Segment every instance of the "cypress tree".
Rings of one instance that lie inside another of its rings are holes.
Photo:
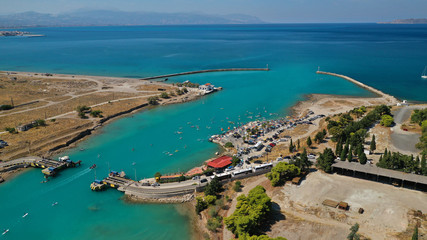
[[[417,156],[415,162],[415,168],[414,166],[415,169],[414,170],[418,173],[420,173],[420,160],[419,156]]]
[[[300,148],[300,139],[298,139],[297,142],[297,150],[301,149]]]
[[[426,159],[426,155],[423,155],[421,162],[421,173],[426,176],[427,176],[427,168]]]
[[[418,240],[418,227],[416,224],[413,235],[412,236],[412,240]]]
[[[289,152],[292,153],[294,148],[293,145],[292,137],[290,143],[289,148]]]
[[[376,146],[375,135],[373,135],[372,138],[370,145],[370,149],[373,153],[376,149]]]
[[[335,152],[337,156],[340,156],[342,151],[342,143],[340,138],[337,143]]]
[[[346,158],[349,150],[348,147],[348,146],[347,144],[341,152],[340,157],[340,159],[343,161],[345,161]]]
[[[312,141],[310,135],[307,139],[307,143],[308,147],[310,147],[311,149]]]
[[[364,165],[365,164],[367,163],[367,158],[365,153],[363,151],[359,156],[359,162]]]
[[[353,148],[354,147],[350,147],[350,149],[347,155],[347,159],[350,163],[352,160],[352,158],[353,154],[352,156]]]

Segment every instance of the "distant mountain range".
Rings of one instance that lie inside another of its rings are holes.
[[[226,15],[211,15],[199,13],[165,13],[143,12],[129,12],[106,10],[80,10],[74,12],[59,14],[46,14],[34,12],[27,12],[5,15],[0,15],[0,28],[33,27],[50,27],[73,26],[101,26],[124,25],[178,25],[201,24],[252,24],[263,23],[263,21],[256,17],[242,14]]]
[[[390,22],[379,22],[382,24],[427,24],[427,19],[425,18],[414,19],[410,18],[412,19],[400,19],[394,20]]]

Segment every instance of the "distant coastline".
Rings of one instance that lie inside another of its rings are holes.
[[[41,37],[45,35],[37,34],[33,34],[29,32],[15,31],[0,31],[0,37],[13,37],[17,36],[28,37]]]
[[[388,22],[378,22],[378,24],[427,24],[427,18],[412,18],[410,19],[398,19]]]

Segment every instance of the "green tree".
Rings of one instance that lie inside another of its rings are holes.
[[[83,106],[78,105],[80,106],[77,106],[76,111],[79,113],[85,112],[90,110],[91,108],[87,106],[83,105]]]
[[[350,232],[348,236],[347,237],[348,240],[356,240],[360,239],[360,237],[357,233],[359,229],[359,224],[357,223],[350,228]]]
[[[98,117],[102,118],[103,117],[102,112],[101,110],[92,110],[90,113],[91,116],[94,117]]]
[[[251,190],[247,196],[243,194],[237,198],[237,202],[236,209],[231,216],[224,218],[224,223],[229,230],[236,236],[238,237],[246,235],[256,235],[260,230],[263,225],[268,222],[268,216],[272,209],[271,200],[265,192],[265,189],[261,186],[257,186]]]
[[[232,158],[232,166],[235,166],[241,162],[241,161],[238,157],[234,156]]]
[[[352,162],[353,156],[353,147],[351,146],[349,151],[347,155],[347,160],[350,162]]]
[[[296,166],[294,164],[290,164],[285,162],[279,162],[277,165],[272,168],[270,172],[266,174],[267,178],[271,181],[272,186],[276,186],[284,184],[285,181],[299,175],[301,170]]]
[[[349,146],[347,142],[344,148],[341,152],[340,159],[341,161],[345,161],[347,157],[349,150]]]
[[[414,229],[414,232],[412,236],[412,240],[418,240],[418,226],[416,225]]]
[[[294,149],[294,147],[293,142],[291,137],[289,148],[289,152],[292,153]]]
[[[210,183],[206,186],[204,191],[205,193],[205,195],[211,195],[215,196],[220,192],[222,191],[222,185],[216,176],[214,179],[212,179]]]
[[[363,151],[359,156],[359,162],[364,165],[365,164],[367,163],[367,158],[365,153]]]
[[[195,210],[197,214],[201,214],[199,213],[208,207],[208,204],[203,200],[204,199],[200,197],[196,197],[196,203]]]
[[[11,127],[6,127],[5,130],[6,131],[12,134],[14,134],[18,133],[15,128]]]
[[[224,147],[229,148],[235,147],[234,146],[231,142],[227,142],[224,144]]]
[[[343,149],[341,139],[339,139],[336,145],[335,154],[338,156],[340,156]]]
[[[204,199],[205,202],[209,205],[210,205],[214,204],[217,199],[217,197],[213,195],[206,195]]]
[[[154,96],[148,98],[148,103],[151,105],[157,105],[158,103],[158,97]]]
[[[297,142],[297,149],[299,152],[300,146],[300,139],[298,139]]]
[[[37,119],[33,125],[34,127],[43,126],[47,126],[46,121],[42,119]]]
[[[426,157],[426,155],[423,155],[421,162],[421,171],[422,175],[427,176],[427,165],[426,160],[427,162]]]
[[[311,148],[312,142],[310,135],[307,139],[307,145],[310,149]]]
[[[169,96],[167,92],[162,92],[160,95],[160,97],[165,99],[169,98]]]
[[[324,171],[328,173],[330,173],[332,170],[332,165],[334,162],[335,156],[332,150],[333,149],[327,148],[325,149],[324,149],[323,153],[321,153],[317,160],[317,166]]]
[[[376,150],[376,144],[375,135],[373,135],[372,138],[370,145],[370,151],[373,152]]]
[[[383,126],[388,127],[389,127],[393,124],[394,120],[392,116],[388,115],[383,115],[381,118],[380,124]]]

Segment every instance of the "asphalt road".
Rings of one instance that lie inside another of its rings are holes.
[[[393,131],[391,135],[391,141],[396,149],[403,153],[410,154],[416,154],[420,152],[415,146],[419,141],[420,134],[407,132],[401,129],[401,124],[407,120],[411,116],[411,110],[423,108],[419,106],[407,106],[399,109],[393,112],[396,125],[390,129]]]

